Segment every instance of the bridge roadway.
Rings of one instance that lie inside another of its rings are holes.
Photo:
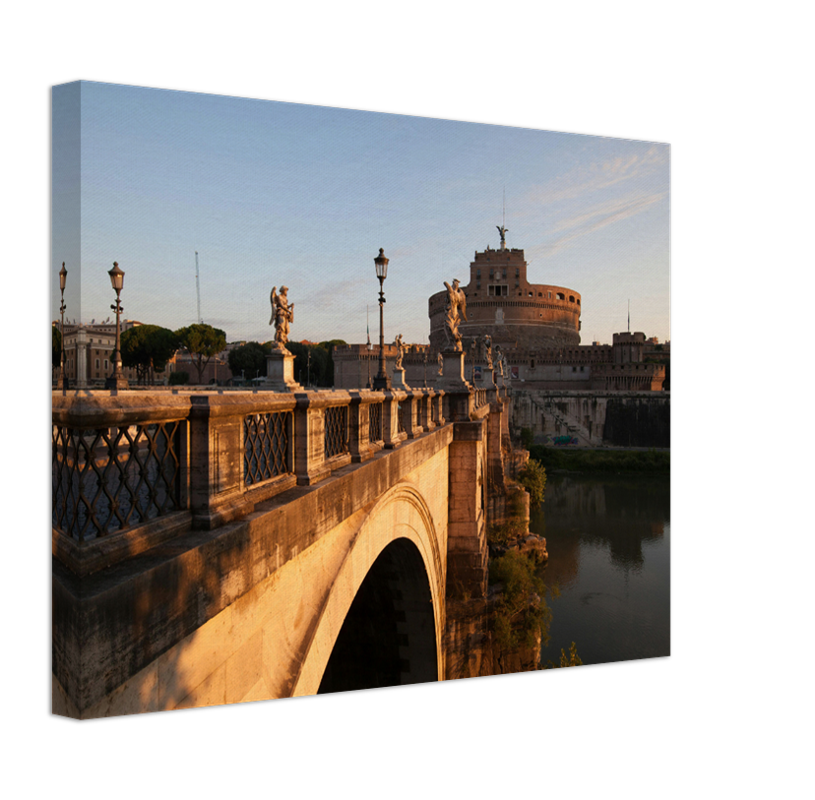
[[[136,392],[54,396],[53,659],[53,712],[83,718],[267,699],[461,677],[461,659],[454,657],[456,621],[447,614],[448,598],[486,596],[486,523],[503,480],[501,441],[508,431],[504,390],[476,391],[454,386],[445,391],[182,394]]]

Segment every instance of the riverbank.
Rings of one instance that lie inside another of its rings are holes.
[[[576,449],[537,445],[530,447],[530,458],[540,462],[546,471],[551,473],[568,472],[605,473],[631,473],[670,474],[670,450],[601,448],[597,449],[582,448]]]

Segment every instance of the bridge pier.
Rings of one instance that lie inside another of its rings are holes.
[[[448,595],[460,597],[467,596],[485,596],[487,588],[487,560],[485,502],[485,467],[484,450],[486,427],[485,419],[454,423],[453,439],[449,449],[449,483],[448,564],[447,575]]]

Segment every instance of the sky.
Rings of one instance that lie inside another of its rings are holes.
[[[401,332],[406,342],[428,342],[427,299],[455,277],[467,284],[474,251],[499,247],[498,225],[505,219],[508,247],[524,249],[530,282],[567,286],[582,294],[582,344],[611,342],[613,332],[626,331],[629,300],[632,330],[670,340],[669,195],[670,150],[666,144],[183,92],[83,82],[55,87],[52,99],[52,319],[59,318],[59,268],[67,262],[66,319],[90,323],[112,318],[114,295],[107,273],[115,260],[124,272],[123,317],[174,329],[197,322],[196,250],[199,264],[201,318],[227,333],[227,341],[271,339],[270,289],[286,284],[294,311],[291,340],[365,342],[368,314],[372,341],[378,341],[378,284],[373,260],[381,246],[390,260],[385,289],[385,340]]]

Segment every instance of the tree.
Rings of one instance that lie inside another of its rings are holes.
[[[295,357],[293,367],[295,380],[305,385],[307,381],[308,367],[308,356],[310,347],[299,343],[290,341],[286,343],[286,347]]]
[[[549,639],[549,626],[551,622],[551,611],[546,602],[546,587],[542,579],[537,575],[534,562],[526,555],[516,550],[509,550],[506,554],[489,561],[489,580],[491,584],[499,583],[503,585],[503,590],[494,606],[492,624],[498,646],[502,649],[510,649],[519,645],[532,646],[538,633],[544,645]]]
[[[130,328],[121,334],[121,354],[123,366],[136,368],[140,383],[150,373],[151,382],[155,371],[161,371],[165,369],[167,361],[171,358],[178,348],[178,340],[176,335],[168,329],[155,325],[141,325]]]
[[[520,473],[518,477],[518,482],[530,493],[530,505],[535,508],[542,503],[544,499],[545,488],[547,476],[544,468],[538,460],[529,459],[525,467]]]
[[[578,655],[575,642],[572,642],[567,656],[565,649],[561,648],[560,664],[556,665],[550,659],[545,666],[540,667],[546,669],[570,667],[583,665],[582,659]]]
[[[62,337],[58,326],[52,324],[52,368],[59,368],[61,359]]]
[[[265,376],[267,372],[267,365],[266,356],[269,349],[255,341],[251,341],[230,351],[228,357],[228,365],[234,377],[243,374],[248,378],[253,378],[259,375]]]
[[[334,387],[334,373],[333,350],[337,345],[347,345],[346,341],[339,339],[333,339],[327,341],[321,342],[319,346],[325,349],[327,356],[325,371],[324,376],[324,381],[321,385]]]
[[[222,330],[202,323],[188,326],[178,329],[175,333],[180,345],[185,348],[190,354],[198,372],[198,384],[202,382],[203,372],[212,357],[225,348],[226,344],[226,333]]]
[[[333,385],[333,365],[329,350],[321,344],[309,347],[311,354],[311,359],[310,370],[312,383],[318,386],[327,387]]]

